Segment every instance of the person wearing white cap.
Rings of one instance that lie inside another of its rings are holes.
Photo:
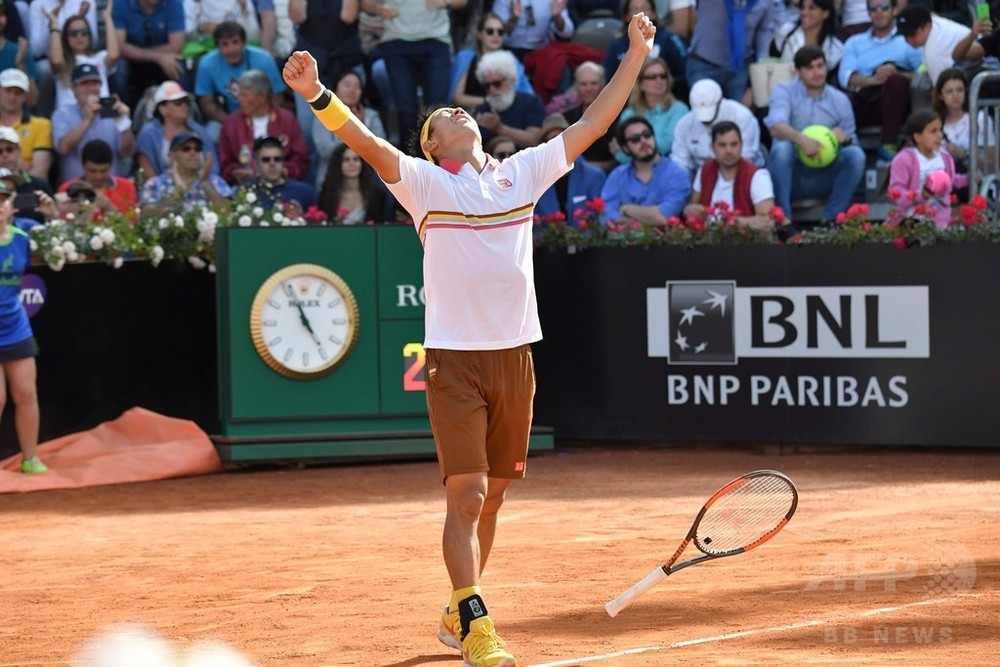
[[[179,83],[172,81],[165,81],[157,88],[153,98],[153,117],[143,125],[136,139],[136,162],[142,174],[143,179],[151,178],[170,170],[169,146],[172,139],[179,134],[190,132],[199,136],[206,152],[213,155],[212,166],[212,173],[218,173],[218,159],[216,145],[206,127],[192,118],[191,113],[193,102],[192,96]]]
[[[112,147],[115,155],[114,174],[123,175],[127,171],[122,162],[132,157],[135,145],[135,138],[132,130],[131,111],[125,103],[115,97],[108,116],[103,115],[100,94],[101,79],[99,71],[91,64],[80,64],[74,68],[72,77],[74,94],[78,104],[57,110],[53,117],[53,136],[56,150],[61,159],[60,170],[60,182],[83,175],[81,148],[93,139],[102,139]]]
[[[28,75],[15,67],[0,71],[0,125],[12,127],[20,138],[21,159],[24,166],[34,177],[47,179],[52,163],[52,152],[53,146],[51,121],[47,118],[30,114],[26,102],[30,87]]]
[[[18,194],[27,193],[37,194],[40,206],[31,208],[23,208],[17,212],[20,218],[28,218],[37,222],[45,222],[51,215],[49,211],[43,210],[42,202],[53,195],[53,189],[47,180],[35,176],[24,170],[22,163],[20,147],[20,138],[17,132],[12,127],[0,126],[0,171],[4,172],[9,177],[11,185],[16,189]]]
[[[724,98],[721,86],[712,79],[702,79],[692,86],[689,99],[691,110],[680,119],[674,132],[674,139],[670,158],[688,171],[691,177],[707,159],[713,159],[711,132],[712,125],[723,120],[732,121],[739,126],[743,143],[742,156],[757,166],[765,166],[765,156],[760,143],[760,129],[757,119],[747,107],[735,100]]]
[[[22,36],[12,41],[5,36],[7,27],[7,15],[4,9],[5,0],[0,0],[0,70],[11,68],[19,69],[27,74],[31,82],[31,86],[28,96],[28,106],[33,108],[37,100],[38,92],[34,82],[37,78],[37,73],[34,56],[30,51],[27,40]]]

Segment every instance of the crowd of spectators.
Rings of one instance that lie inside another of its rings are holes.
[[[920,192],[932,171],[946,170],[960,195],[972,141],[985,148],[995,146],[996,132],[983,117],[978,137],[970,137],[967,91],[971,75],[995,63],[1000,41],[989,18],[977,17],[974,5],[910,0],[390,0],[0,0],[0,167],[11,177],[11,188],[50,195],[56,209],[91,202],[106,208],[218,201],[239,189],[256,189],[265,205],[285,204],[303,212],[314,205],[345,224],[396,220],[397,204],[356,155],[318,124],[305,103],[289,93],[279,72],[292,49],[309,50],[317,59],[321,79],[375,135],[404,147],[421,105],[452,104],[466,108],[479,123],[487,150],[498,160],[551,138],[584,115],[616,69],[628,40],[620,31],[639,10],[656,17],[658,30],[652,51],[617,122],[539,202],[539,213],[572,215],[583,199],[604,198],[604,219],[666,224],[670,218],[701,210],[712,192],[724,192],[749,220],[776,203],[794,224],[793,201],[816,197],[825,203],[821,224],[831,222],[854,201],[870,158]],[[786,61],[797,75],[768,91],[768,105],[754,106],[750,66],[761,61]],[[803,131],[814,124],[829,128],[839,144],[836,159],[823,167],[807,166],[799,156],[816,157],[822,146]],[[621,22],[618,35],[608,34],[599,49],[573,37],[597,17]],[[939,121],[940,149],[907,122],[927,108]],[[867,155],[859,145],[860,128],[879,128],[878,148]],[[43,223],[47,215],[35,208],[17,214]]]

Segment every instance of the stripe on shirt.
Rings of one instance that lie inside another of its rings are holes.
[[[532,213],[534,204],[528,204],[507,212],[489,215],[476,215],[459,212],[443,211],[429,211],[421,222],[419,228],[419,235],[421,240],[429,229],[466,229],[474,231],[485,231],[524,224],[533,222]]]

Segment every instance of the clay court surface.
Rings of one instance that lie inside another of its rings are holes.
[[[485,599],[519,666],[804,665],[986,665],[1000,662],[1000,453],[983,451],[863,450],[779,455],[775,448],[667,448],[608,445],[564,448],[530,458],[527,478],[509,493],[484,581]],[[296,468],[260,468],[187,479],[0,496],[0,540],[5,580],[0,593],[0,666],[65,665],[76,649],[97,630],[122,621],[140,621],[182,647],[199,639],[222,639],[264,666],[459,667],[461,658],[435,640],[437,617],[450,592],[439,546],[444,504],[434,461]],[[722,484],[744,472],[764,468],[781,469],[797,483],[801,497],[795,518],[772,541],[749,553],[680,571],[612,620],[602,606],[672,554],[700,506]]]

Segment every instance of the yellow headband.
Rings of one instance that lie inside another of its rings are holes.
[[[439,108],[430,114],[425,121],[421,129],[420,136],[420,149],[427,160],[433,163],[435,162],[429,151],[423,146],[428,140],[432,121],[437,114],[445,110],[445,108]]]

